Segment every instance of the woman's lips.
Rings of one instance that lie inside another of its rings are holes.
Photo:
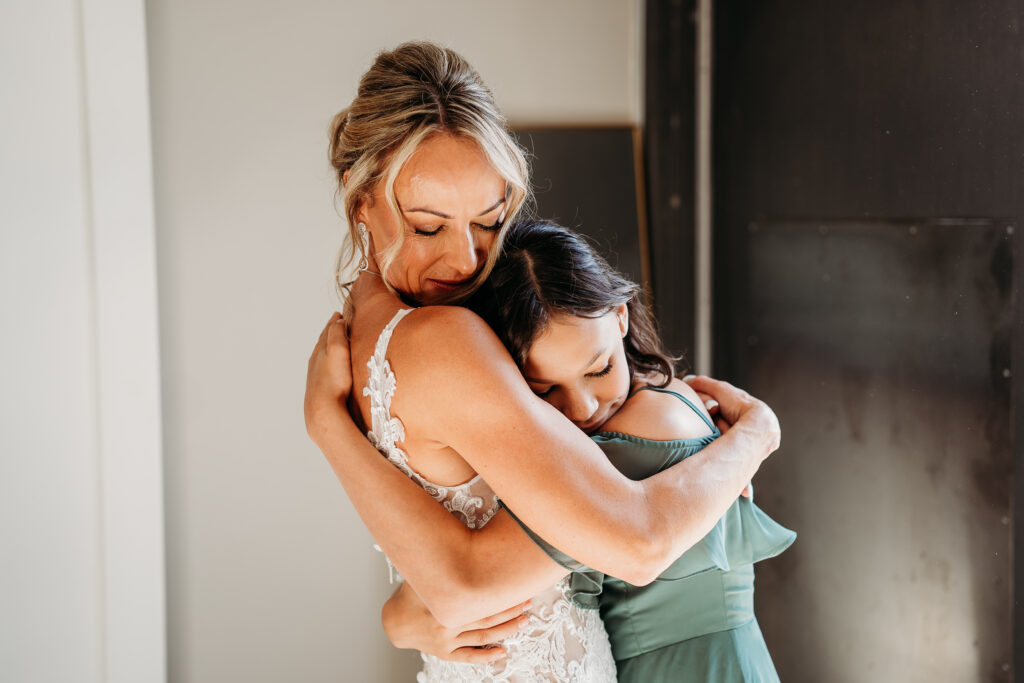
[[[466,285],[469,281],[469,279],[457,280],[449,280],[429,279],[434,285],[442,289],[451,291],[456,290]]]

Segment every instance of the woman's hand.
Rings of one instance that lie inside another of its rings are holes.
[[[757,399],[746,392],[728,383],[705,376],[695,376],[691,375],[683,378],[699,395],[714,418],[720,430],[723,434],[742,420],[747,427],[759,431],[769,443],[770,450],[774,452],[780,445],[781,431],[776,414],[764,402]]]
[[[772,450],[778,449],[781,433],[776,415],[766,404],[728,383],[701,376],[690,375],[683,379],[695,390],[723,434],[729,430],[739,419],[758,421],[761,428],[765,431],[766,437],[774,442]],[[740,494],[745,497],[753,498],[753,486],[750,482]]]
[[[403,582],[382,608],[382,623],[385,631],[394,646],[403,649],[416,649],[449,661],[476,663],[490,662],[506,657],[506,650],[496,643],[516,633],[529,623],[529,615],[523,613],[530,606],[528,601],[491,616],[458,628],[448,628],[439,623],[429,611],[409,584]]]
[[[340,313],[335,312],[331,317],[321,334],[308,362],[304,410],[307,431],[314,442],[319,444],[330,423],[341,414],[346,415],[346,403],[352,387],[352,378],[349,347],[346,324]]]

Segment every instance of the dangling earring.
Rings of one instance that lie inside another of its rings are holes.
[[[367,255],[369,252],[369,234],[365,222],[359,222],[356,227],[360,236],[361,246],[361,256],[358,269],[359,272],[365,272],[373,275],[380,276],[380,273],[369,269]]]

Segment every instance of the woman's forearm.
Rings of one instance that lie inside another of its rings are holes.
[[[650,581],[713,526],[778,442],[778,423],[768,406],[727,384],[715,382],[718,398],[724,419],[736,425],[717,444],[646,481],[631,481],[614,468],[595,443],[530,391],[513,363],[502,361],[503,348],[487,348],[483,331],[463,345],[450,333],[447,347],[435,347],[430,373],[406,370],[402,388],[412,395],[442,395],[447,383],[459,400],[420,405],[405,426],[450,445],[482,476],[523,523],[555,547],[584,564],[635,584]],[[471,321],[463,321],[458,329],[466,329]],[[466,358],[487,359],[470,364]]]
[[[757,470],[760,464],[778,445],[777,423],[772,413],[765,407],[767,414],[759,412],[746,415],[720,437],[695,455],[660,473],[642,481],[652,514],[646,538],[647,542],[641,562],[646,565],[647,575],[634,577],[644,584],[654,579],[672,562],[707,534],[733,503]]]

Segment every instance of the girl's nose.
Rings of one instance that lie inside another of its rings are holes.
[[[596,398],[589,394],[579,393],[570,397],[567,403],[565,414],[573,422],[579,424],[584,424],[593,416],[598,407],[598,402]]]

